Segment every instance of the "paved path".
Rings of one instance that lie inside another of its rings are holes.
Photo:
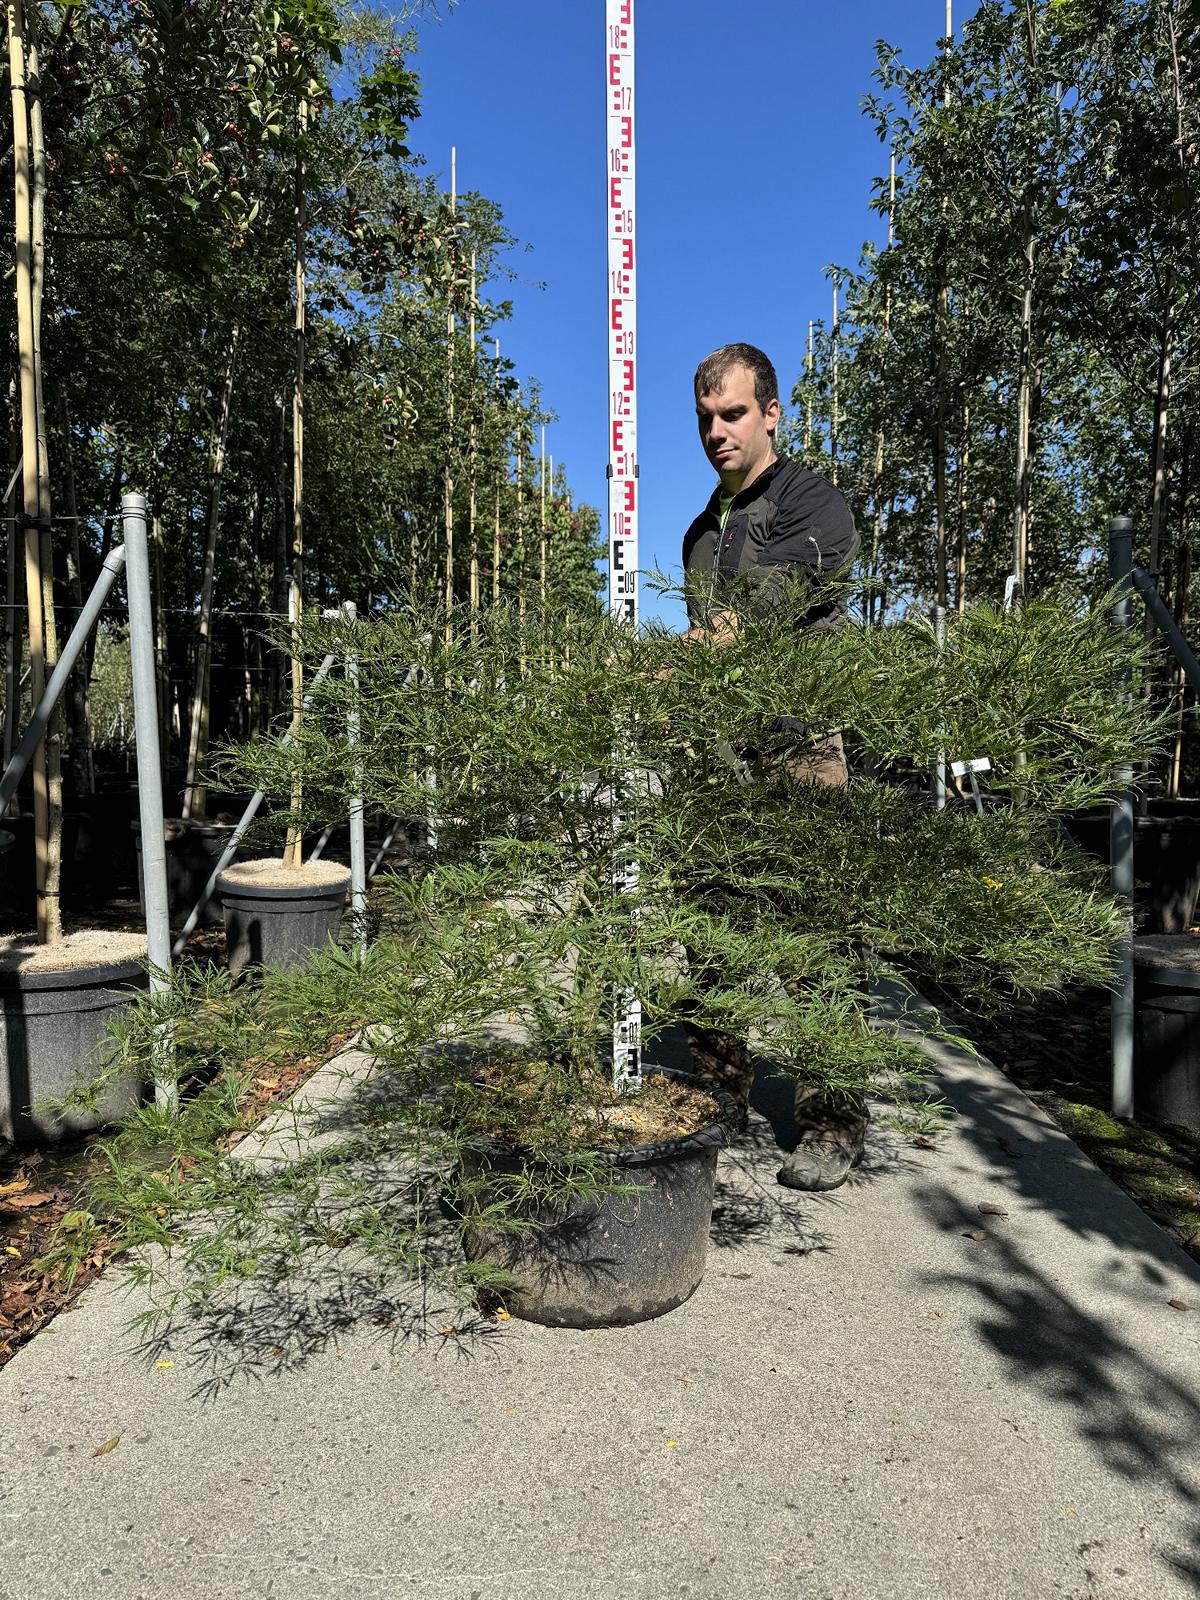
[[[1034,1599],[1163,1600],[1195,1594],[1200,1566],[1200,1271],[993,1067],[937,1049],[935,1074],[961,1115],[932,1153],[874,1132],[868,1160],[851,1185],[829,1197],[791,1196],[772,1182],[778,1154],[768,1118],[755,1116],[750,1143],[725,1158],[708,1276],[688,1305],[651,1325],[592,1334],[509,1323],[464,1346],[407,1342],[350,1274],[292,1290],[248,1324],[192,1329],[162,1368],[125,1331],[132,1303],[109,1274],[0,1374],[0,1595],[6,1600],[91,1596],[373,1600],[409,1594],[427,1600],[654,1600],[667,1596],[785,1600]],[[775,1117],[779,1086],[764,1083],[758,1105]],[[1002,1203],[1008,1218],[981,1216],[980,1203]]]

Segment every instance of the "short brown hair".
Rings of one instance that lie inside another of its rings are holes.
[[[704,358],[696,370],[694,381],[694,392],[697,399],[708,393],[721,392],[733,366],[741,365],[749,369],[753,376],[755,399],[763,413],[771,402],[779,399],[778,379],[772,363],[762,350],[748,343],[732,343],[719,348]]]

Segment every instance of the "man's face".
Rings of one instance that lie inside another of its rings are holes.
[[[722,389],[698,396],[696,403],[698,424],[701,442],[726,491],[736,493],[765,469],[774,457],[774,435],[780,416],[780,404],[776,398],[763,411],[755,398],[753,374],[748,367],[737,363],[729,370]]]

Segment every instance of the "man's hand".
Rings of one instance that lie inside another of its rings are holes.
[[[687,643],[703,642],[719,646],[726,645],[734,641],[740,631],[736,614],[726,611],[713,612],[707,624],[689,628],[681,637]]]

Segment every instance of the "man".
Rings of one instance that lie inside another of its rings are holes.
[[[775,436],[781,413],[776,373],[768,357],[753,345],[739,343],[722,346],[700,363],[693,380],[700,441],[720,480],[710,501],[684,534],[683,559],[689,590],[689,639],[721,646],[736,635],[736,616],[720,602],[735,586],[745,590],[751,607],[768,609],[777,604],[789,581],[802,574],[817,586],[849,568],[859,543],[849,508],[833,483],[776,451]],[[794,1103],[800,1141],[779,1172],[779,1181],[791,1187],[823,1190],[839,1186],[861,1158],[867,1119],[865,1104],[855,1096],[834,1096],[800,1083]],[[696,1073],[731,1090],[746,1107],[753,1075],[746,1041],[691,1025],[688,1030]],[[797,781],[844,787],[848,776],[840,733],[800,748],[786,768]],[[840,623],[840,604],[825,591],[802,617],[799,626],[830,629]],[[777,730],[803,738],[803,724],[781,717]]]

